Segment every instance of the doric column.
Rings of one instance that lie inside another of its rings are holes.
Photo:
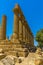
[[[13,8],[14,16],[14,23],[13,34],[14,39],[19,39],[19,15],[18,11],[19,13],[19,8],[17,4],[16,3],[14,10]]]
[[[19,40],[22,41],[23,41],[23,25],[22,20],[19,20]]]
[[[19,37],[19,19],[18,14],[15,13],[14,16],[14,35],[17,40]]]
[[[27,44],[28,42],[28,28],[27,30]]]
[[[26,34],[26,44],[27,42],[27,29],[25,30]]]
[[[2,29],[0,25],[0,40],[2,40]]]
[[[5,40],[6,38],[6,18],[5,14],[2,18],[2,39]]]
[[[24,24],[25,26],[25,44],[26,42],[26,20]]]
[[[25,25],[23,23],[23,42],[25,42],[25,32],[26,34],[25,29]]]
[[[34,46],[34,37],[32,35],[32,46]]]
[[[27,39],[27,44],[28,42],[28,30],[26,31]]]
[[[31,40],[30,38],[31,46],[35,45],[34,44],[34,39],[32,35],[30,35]]]
[[[29,33],[29,37],[30,45],[31,47],[31,35]]]
[[[28,43],[30,43],[30,39],[29,35],[30,35],[28,31]]]
[[[13,31],[15,39],[18,39],[19,37],[19,18],[18,14],[19,16],[18,9],[18,5],[16,3],[14,10],[13,8],[14,16],[14,30]]]

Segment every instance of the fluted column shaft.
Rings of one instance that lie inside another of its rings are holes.
[[[31,45],[31,35],[29,35],[30,40],[29,38],[30,42],[30,47]]]
[[[15,14],[14,17],[14,34],[16,39],[20,38],[19,37],[19,19],[18,14]]]
[[[6,18],[5,14],[2,18],[2,38],[3,40],[6,39]]]
[[[26,29],[26,44],[27,42],[27,27]]]
[[[23,41],[23,25],[22,20],[19,20],[19,40]]]
[[[1,26],[0,28],[0,41],[1,39]]]
[[[28,43],[30,43],[30,39],[29,35],[30,35],[28,31]]]
[[[26,34],[25,29],[25,25],[23,25],[23,40],[25,43],[25,32]]]
[[[28,42],[28,30],[26,31],[27,39],[27,44]]]

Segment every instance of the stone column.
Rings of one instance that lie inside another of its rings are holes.
[[[27,28],[25,32],[26,32],[26,44],[27,42]]]
[[[35,45],[34,44],[34,37],[33,39],[32,35],[30,35],[31,39],[31,46]]]
[[[0,25],[0,40],[2,40],[2,30]]]
[[[23,41],[23,25],[22,20],[19,20],[19,40],[22,41]]]
[[[25,44],[26,42],[26,20],[24,24],[25,26]]]
[[[29,35],[30,35],[28,31],[28,45],[30,43],[30,39]]]
[[[27,34],[26,32],[27,38],[27,44],[28,42],[28,28],[27,30]]]
[[[29,41],[30,39],[30,47],[31,45],[31,34],[29,34],[29,39],[30,37]]]
[[[26,26],[25,28],[25,44],[26,42]]]
[[[14,33],[15,39],[18,39],[19,37],[19,19],[18,14],[15,13],[14,16]]]
[[[19,8],[18,4],[16,4],[14,10],[13,8],[14,16],[14,24],[13,35],[14,39],[19,39],[19,15],[18,11],[19,13]]]
[[[30,39],[29,35],[30,35],[28,31],[27,30],[28,38],[27,36],[27,41],[28,47],[27,45],[28,49],[30,45]]]
[[[2,39],[5,40],[6,38],[6,18],[5,14],[2,18]]]
[[[32,46],[34,46],[34,37],[32,35]]]
[[[23,42],[25,42],[25,32],[26,34],[25,29],[25,25],[23,25]]]
[[[28,42],[28,28],[27,30],[27,44]]]

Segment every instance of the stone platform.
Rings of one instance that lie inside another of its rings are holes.
[[[6,54],[4,55],[8,55],[21,56],[26,57],[28,54],[28,49],[24,47],[26,46],[23,44],[23,45],[19,43],[14,43],[7,41],[7,43],[5,43],[4,41],[0,43],[0,50],[2,48],[4,53]]]

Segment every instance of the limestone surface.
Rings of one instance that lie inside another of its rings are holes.
[[[0,65],[43,65],[43,52],[42,55],[35,53],[31,52],[33,53],[29,53],[27,57],[18,57],[11,55],[6,56],[6,57],[0,60]]]

